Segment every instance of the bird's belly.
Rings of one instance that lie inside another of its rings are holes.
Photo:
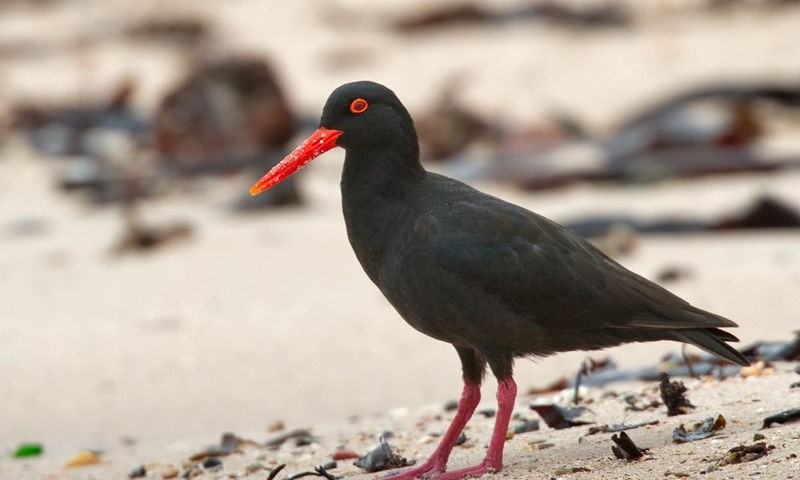
[[[389,301],[403,318],[415,329],[431,337],[460,346],[468,346],[480,351],[501,350],[513,353],[546,353],[529,351],[536,350],[536,340],[541,334],[541,329],[530,315],[521,315],[512,311],[498,298],[483,291],[477,286],[462,281],[433,264],[429,265],[417,258],[412,264],[395,263],[392,268],[381,272],[379,287]]]

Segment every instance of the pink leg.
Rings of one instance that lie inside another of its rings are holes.
[[[480,386],[473,383],[465,382],[458,408],[455,416],[439,444],[428,460],[418,467],[386,477],[390,480],[410,480],[420,478],[436,478],[437,474],[444,472],[450,454],[460,434],[471,417],[480,400]]]
[[[421,467],[403,473],[396,477],[388,477],[392,480],[409,480],[419,478],[425,478],[433,480],[459,480],[471,476],[479,476],[485,473],[498,472],[502,469],[503,450],[507,432],[515,401],[517,388],[513,378],[509,377],[499,381],[497,393],[498,409],[494,428],[490,444],[484,459],[479,465],[449,472],[443,472],[452,446],[452,442],[447,448],[443,448],[445,441],[454,429],[461,413],[463,400],[467,394],[467,385],[465,388],[456,418],[434,454],[423,466],[431,464],[440,450],[447,451],[439,463],[433,463],[434,467],[424,471]],[[464,419],[457,432],[453,433],[453,443],[466,422]],[[466,418],[468,419],[478,402],[476,399]]]

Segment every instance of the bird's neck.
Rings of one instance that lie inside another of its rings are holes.
[[[416,152],[387,151],[370,153],[348,150],[345,161],[341,183],[341,187],[344,217],[350,242],[362,266],[373,281],[378,284],[377,276],[391,243],[396,237],[404,219],[415,206],[414,193],[427,174],[419,161]]]
[[[419,160],[418,148],[414,145],[394,145],[379,151],[369,150],[348,149],[344,164],[341,182],[341,188],[344,201],[353,196],[360,198],[369,197],[375,201],[384,200],[395,202],[406,195],[425,177],[426,173]]]

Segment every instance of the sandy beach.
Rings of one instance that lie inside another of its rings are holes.
[[[344,233],[338,183],[344,152],[333,150],[302,173],[303,206],[251,214],[231,213],[230,205],[254,181],[245,173],[198,181],[144,202],[142,218],[155,224],[178,221],[192,225],[190,237],[151,252],[113,255],[124,226],[119,208],[93,205],[54,188],[58,160],[44,157],[15,133],[0,142],[0,301],[5,308],[0,324],[0,479],[123,479],[136,467],[146,465],[147,478],[168,478],[170,468],[186,472],[185,460],[228,432],[261,443],[282,433],[267,428],[281,421],[287,429],[310,428],[316,440],[306,447],[286,444],[276,450],[247,445],[223,460],[222,470],[198,469],[198,478],[265,478],[271,468],[286,463],[286,476],[326,463],[341,446],[365,454],[385,429],[395,432],[389,443],[405,457],[423,461],[452,417],[442,406],[461,392],[460,366],[451,346],[420,335],[404,323],[360,269]],[[454,75],[467,77],[458,98],[487,118],[508,124],[530,123],[555,108],[568,109],[598,131],[608,131],[620,117],[655,96],[709,79],[799,79],[800,9],[692,15],[695,2],[644,2],[633,7],[642,22],[635,30],[579,33],[520,23],[502,28],[453,28],[420,36],[401,36],[380,26],[417,6],[361,1],[273,3],[239,2],[171,3],[164,14],[195,14],[213,20],[214,50],[255,52],[272,60],[292,106],[307,117],[316,117],[331,89],[346,81],[369,78],[391,85],[413,113],[422,112]],[[613,458],[609,433],[586,436],[587,426],[522,434],[507,441],[506,470],[492,478],[800,478],[800,438],[796,423],[760,430],[763,417],[800,405],[796,363],[777,362],[772,373],[746,378],[684,380],[696,409],[688,415],[667,418],[664,407],[626,413],[619,397],[628,391],[656,395],[654,382],[627,382],[586,390],[588,420],[602,425],[656,420],[660,423],[628,432],[637,444],[651,449],[643,461],[627,462]],[[107,96],[123,77],[137,78],[134,106],[146,115],[182,71],[180,56],[172,50],[114,40],[115,29],[160,11],[158,2],[86,2],[79,9],[66,2],[1,7],[0,45],[37,45],[37,55],[0,57],[0,110],[5,118],[17,101],[59,104]],[[668,267],[686,269],[688,276],[664,286],[692,303],[737,321],[742,346],[761,340],[790,341],[797,329],[800,286],[800,233],[789,229],[636,236],[633,252],[616,260],[652,280]],[[684,217],[702,221],[743,210],[758,196],[770,195],[800,210],[800,170],[781,169],[774,172],[668,180],[643,184],[577,183],[561,189],[525,192],[506,184],[479,182],[475,186],[563,223],[591,214],[622,214],[644,219]],[[659,342],[517,362],[515,376],[521,392],[575,374],[585,357],[611,357],[621,368],[655,364],[664,353],[680,351],[680,344]],[[480,461],[494,420],[477,415],[468,426],[466,444],[455,451],[451,464],[462,467]],[[673,428],[721,413],[728,426],[709,439],[678,445],[670,441]],[[753,443],[756,432],[775,448],[764,458],[703,473],[732,447]],[[85,448],[103,452],[98,465],[64,469],[64,464]],[[22,442],[41,442],[45,454],[23,460],[11,456]],[[373,478],[344,459],[332,473],[350,478]],[[795,132],[779,132],[767,146],[800,144]],[[516,412],[535,420],[530,395],[519,395]],[[486,382],[481,407],[494,407],[494,381]],[[554,445],[540,450],[536,441]]]

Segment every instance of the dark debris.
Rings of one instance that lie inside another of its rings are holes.
[[[445,411],[452,411],[457,410],[459,403],[457,400],[451,400],[447,402],[446,402],[443,407]]]
[[[800,360],[800,331],[797,331],[793,340],[786,342],[770,342],[760,341],[748,346],[741,351],[743,355],[749,358],[759,358],[768,361],[789,361]],[[798,367],[795,372],[800,373],[800,367]]]
[[[282,446],[287,440],[294,440],[296,446],[305,446],[314,442],[315,438],[307,429],[296,429],[280,435],[272,439],[265,442],[264,446],[271,450],[276,450]]]
[[[201,18],[152,18],[130,26],[125,33],[126,36],[134,40],[141,40],[157,42],[168,42],[191,45],[199,42],[207,38],[210,32],[210,28],[207,22]]]
[[[587,472],[591,472],[591,470],[585,467],[563,467],[556,469],[553,473],[554,477],[559,477],[571,474],[578,473]]]
[[[661,404],[654,396],[652,397],[645,393],[629,393],[624,396],[622,400],[626,403],[625,410],[628,411],[632,411],[636,412],[652,410],[659,407]]]
[[[584,6],[572,6],[553,1],[540,1],[529,4],[502,9],[493,8],[489,9],[476,5],[469,1],[465,1],[427,9],[393,21],[392,27],[399,32],[409,34],[454,26],[467,25],[477,26],[484,25],[497,25],[520,21],[543,22],[558,27],[574,29],[593,29],[622,28],[630,26],[633,22],[631,14],[626,7],[613,3]]]
[[[129,478],[133,479],[134,478],[141,478],[146,476],[147,475],[147,471],[145,466],[144,465],[140,465],[129,472],[128,477]]]
[[[797,210],[778,199],[767,196],[763,196],[758,198],[741,213],[733,214],[720,220],[710,228],[718,230],[781,228],[800,228],[800,214]]]
[[[256,442],[243,439],[232,433],[224,433],[221,438],[220,444],[210,446],[204,450],[195,454],[190,457],[190,460],[195,461],[204,460],[213,457],[227,456],[236,451],[241,445],[249,444],[254,446],[258,445]]]
[[[611,447],[612,452],[617,459],[624,459],[628,461],[636,460],[647,454],[648,448],[642,449],[635,445],[631,438],[624,431],[618,434],[620,435],[614,434],[611,438],[615,445]]]
[[[337,468],[337,463],[333,461],[320,466],[316,466],[313,471],[303,471],[286,477],[286,480],[295,480],[300,478],[312,476],[324,478],[328,480],[336,480],[336,477],[327,471]],[[271,471],[265,480],[275,480],[277,476],[286,466],[286,464],[280,464]]]
[[[523,419],[515,425],[513,430],[515,434],[519,434],[537,431],[540,429],[539,420],[534,420]]]
[[[794,408],[766,417],[763,421],[762,428],[770,428],[774,423],[781,424],[794,422],[800,420],[800,408]]]
[[[599,433],[612,433],[621,432],[627,430],[639,428],[645,426],[660,424],[660,420],[651,420],[653,421],[642,422],[631,424],[619,424],[607,425],[607,424],[589,427],[588,431],[586,435],[587,436],[593,435]]]
[[[680,415],[688,413],[688,410],[695,408],[684,395],[687,389],[681,381],[670,381],[668,373],[662,373],[659,378],[659,388],[662,400],[667,407],[667,415],[670,416]]]
[[[589,421],[574,420],[585,411],[585,407],[566,407],[555,404],[532,404],[529,406],[532,410],[536,411],[549,427],[555,429],[564,429],[594,423]]]
[[[765,442],[758,442],[750,445],[741,445],[730,449],[724,457],[717,462],[717,466],[722,466],[747,462],[755,460],[767,455],[770,451],[774,449],[774,445],[767,446]]]
[[[157,226],[143,225],[138,219],[130,220],[126,219],[125,229],[111,250],[112,254],[117,255],[133,252],[147,252],[152,251],[160,247],[178,242],[187,240],[194,235],[194,227],[186,222],[178,221],[168,224]]]
[[[305,477],[309,476],[313,476],[322,477],[328,480],[334,480],[337,478],[327,471],[328,470],[336,468],[337,466],[336,462],[329,462],[323,465],[314,467],[314,471],[306,471],[295,474],[287,478],[287,480],[294,480]]]
[[[354,465],[365,470],[366,472],[370,473],[413,465],[414,461],[409,461],[405,458],[393,453],[390,446],[386,441],[384,437],[380,437],[380,442],[377,446],[365,455],[355,461]]]
[[[487,408],[479,410],[475,413],[482,415],[487,418],[491,418],[495,416],[496,414],[496,410],[492,408]]]
[[[259,57],[243,56],[231,56],[197,65],[184,79],[163,97],[152,122],[156,147],[164,162],[177,170],[187,173],[214,173],[234,171],[248,164],[258,164],[263,153],[271,147],[283,146],[296,132],[296,118],[285,98],[271,64]]]
[[[721,414],[714,417],[709,417],[701,422],[694,424],[688,431],[683,424],[673,430],[673,443],[683,443],[695,441],[707,438],[711,436],[716,432],[726,427],[726,419]]]
[[[222,469],[222,461],[217,457],[208,457],[203,460],[202,464],[203,468],[208,470],[215,471]]]
[[[275,479],[278,474],[286,467],[286,464],[280,464],[270,471],[269,475],[267,476],[267,480],[271,480]]]

